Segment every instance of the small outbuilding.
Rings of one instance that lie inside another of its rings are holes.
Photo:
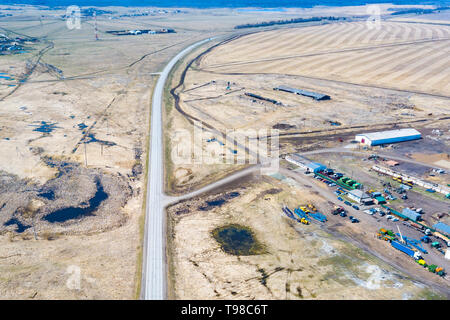
[[[312,98],[318,101],[325,100],[329,100],[332,98],[328,95],[324,94],[310,91],[306,90],[293,88],[282,85],[279,86],[272,89],[274,89],[274,90],[287,92]]]
[[[403,215],[414,221],[418,221],[421,220],[421,215],[415,211],[412,210],[408,208],[406,208],[402,210],[402,215]]]
[[[381,205],[379,204],[384,204],[386,203],[386,199],[383,196],[379,195],[381,196],[376,196],[374,200],[376,204]]]
[[[361,190],[357,189],[356,189],[348,192],[347,196],[351,199],[359,203],[366,204],[374,203],[370,196]]]

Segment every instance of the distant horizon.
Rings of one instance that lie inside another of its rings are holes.
[[[392,1],[372,0],[349,0],[345,1],[339,0],[247,0],[217,0],[213,1],[197,0],[102,0],[92,1],[86,0],[0,0],[0,5],[31,5],[38,6],[55,7],[75,5],[86,7],[92,6],[95,7],[109,7],[113,6],[124,7],[147,7],[170,8],[195,8],[199,9],[216,8],[262,8],[267,9],[274,8],[310,8],[318,6],[329,7],[358,6],[363,6],[369,4],[417,5],[426,5],[445,6],[450,4],[450,0],[440,1],[399,0]]]

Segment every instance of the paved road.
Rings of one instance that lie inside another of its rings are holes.
[[[211,191],[239,179],[256,172],[260,173],[262,166],[259,164],[257,164],[236,172],[228,176],[197,190],[184,195],[173,197],[165,197],[165,204],[167,205],[176,203],[180,201],[186,200]]]
[[[149,163],[150,169],[148,175],[146,215],[143,256],[143,269],[141,298],[151,300],[161,300],[166,298],[166,270],[165,247],[165,238],[164,195],[163,187],[164,167],[163,163],[162,122],[162,101],[165,83],[170,72],[176,63],[184,56],[196,47],[211,40],[211,38],[196,43],[188,47],[175,56],[166,66],[162,72],[156,84],[152,100],[151,138],[149,148]]]

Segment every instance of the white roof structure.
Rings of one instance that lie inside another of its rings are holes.
[[[306,168],[307,166],[311,161],[308,159],[297,154],[293,154],[286,156],[286,160],[301,167]]]
[[[363,199],[370,198],[368,194],[367,194],[361,190],[357,189],[353,190],[352,190],[348,192],[349,194],[350,196],[350,194],[358,198]]]
[[[365,133],[359,134],[355,136],[355,140],[360,141],[358,142],[365,143],[371,145],[398,142],[412,140],[421,138],[421,133],[415,129],[411,128],[407,128],[403,129],[399,129],[387,131],[375,132]]]

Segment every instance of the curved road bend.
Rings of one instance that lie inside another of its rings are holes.
[[[150,169],[148,173],[145,226],[143,257],[143,266],[141,298],[148,300],[161,300],[166,298],[166,270],[165,247],[165,236],[164,227],[165,227],[163,179],[164,175],[162,133],[162,99],[166,81],[171,70],[178,61],[193,49],[213,39],[209,38],[198,42],[186,48],[171,59],[162,72],[156,84],[152,99],[151,134],[149,145],[149,160]]]

